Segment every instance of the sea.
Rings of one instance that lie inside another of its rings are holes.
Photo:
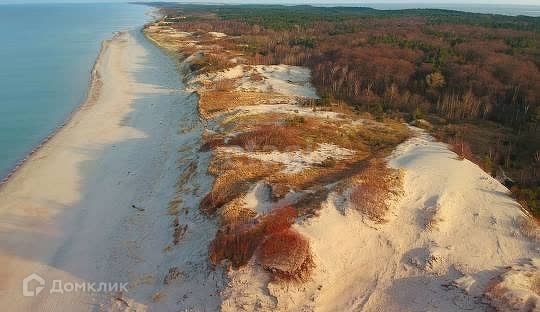
[[[87,3],[83,4],[0,4],[0,181],[34,149],[68,119],[72,112],[82,104],[86,97],[92,67],[99,52],[102,41],[111,38],[114,32],[139,29],[153,17],[149,14],[153,9],[144,5],[121,3]],[[356,3],[356,6],[367,6],[379,9],[429,8],[435,7],[473,12],[513,15],[540,16],[540,6],[498,5],[461,5],[441,4],[433,5],[408,3],[404,4]],[[333,5],[351,5],[351,3],[333,3]]]
[[[153,11],[149,6],[130,4],[95,3],[97,4],[0,4],[0,181],[4,177],[37,146],[67,120],[73,111],[85,101],[92,69],[100,49],[102,41],[111,38],[114,32],[132,30],[140,27],[152,18],[147,13]]]

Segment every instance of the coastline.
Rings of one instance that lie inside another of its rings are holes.
[[[17,173],[32,157],[61,131],[68,125],[77,113],[89,105],[97,100],[102,84],[99,71],[97,69],[98,64],[105,53],[112,40],[126,32],[113,32],[113,36],[109,39],[103,41],[97,56],[92,67],[86,93],[86,99],[74,108],[68,115],[64,121],[57,126],[43,139],[33,148],[7,172],[6,176],[0,180],[0,191]]]
[[[199,217],[198,203],[211,183],[206,169],[209,156],[199,154],[202,130],[195,97],[183,87],[182,76],[175,68],[176,62],[141,34],[133,32],[120,34],[107,43],[95,66],[95,82],[87,100],[64,126],[26,161],[0,190],[0,234],[0,304],[9,310],[18,311],[63,309],[80,311],[111,310],[119,303],[118,294],[74,292],[62,295],[51,293],[52,281],[60,280],[65,283],[102,282],[128,282],[129,291],[120,299],[138,310],[144,310],[156,294],[167,293],[171,300],[178,293],[198,292],[209,295],[190,297],[185,304],[215,310],[219,304],[217,294],[219,270],[208,274],[206,249],[215,229],[214,221]],[[189,225],[188,234],[194,237],[180,247],[175,245],[170,207],[180,190],[182,194],[182,224]],[[21,296],[21,281],[34,272],[46,280],[45,290],[38,296],[31,298]],[[175,266],[190,274],[190,282],[174,284],[164,290],[163,279]],[[164,310],[171,310],[177,302],[162,300]]]
[[[87,302],[86,294],[75,294],[66,297],[44,296],[37,297],[32,300],[21,296],[19,283],[26,276],[35,272],[49,281],[53,278],[67,281],[104,280],[112,275],[96,268],[91,272],[92,265],[107,260],[108,248],[103,249],[103,242],[110,242],[117,228],[121,226],[126,213],[132,212],[128,203],[135,197],[134,192],[142,193],[140,189],[143,181],[132,180],[121,173],[131,170],[124,160],[128,157],[142,164],[152,163],[152,148],[142,147],[147,141],[147,126],[158,122],[149,119],[153,112],[149,107],[137,115],[144,119],[134,126],[124,122],[135,110],[135,100],[142,94],[159,94],[164,93],[156,86],[137,83],[134,76],[140,61],[146,59],[146,51],[132,34],[123,32],[104,42],[92,72],[91,84],[86,101],[75,110],[67,121],[23,162],[0,188],[0,232],[3,238],[0,245],[0,304],[11,310],[32,310],[41,305],[52,307],[59,305],[77,307],[75,301]],[[115,146],[126,147],[119,153]],[[106,269],[116,264],[102,265]],[[128,180],[124,184],[118,185],[119,181]],[[164,114],[161,108],[158,113]]]

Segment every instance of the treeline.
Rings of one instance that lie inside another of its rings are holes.
[[[227,6],[167,5],[164,10],[173,26],[185,31],[218,31],[228,33],[229,37],[219,42],[227,50],[242,50],[244,63],[253,64],[286,64],[306,66],[312,70],[313,82],[322,98],[323,104],[340,101],[371,112],[377,116],[405,113],[412,119],[424,116],[438,116],[448,122],[492,121],[512,130],[513,141],[502,144],[501,150],[479,157],[490,157],[493,168],[502,166],[507,170],[522,171],[520,184],[537,191],[534,196],[540,196],[540,163],[538,156],[540,149],[539,129],[540,117],[540,18],[476,14],[442,10],[416,10],[382,11],[365,8],[318,8],[307,6]],[[497,163],[497,153],[506,155],[503,162]],[[220,63],[219,56],[213,56],[212,63]],[[512,154],[506,151],[507,146],[513,146]],[[528,146],[519,146],[519,142],[526,142]]]

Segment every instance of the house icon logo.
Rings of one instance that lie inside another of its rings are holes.
[[[45,288],[45,281],[42,277],[35,273],[33,273],[24,279],[23,278],[22,286],[22,290],[23,296],[27,297],[31,297],[36,296]]]

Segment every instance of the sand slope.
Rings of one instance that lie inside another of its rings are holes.
[[[471,162],[458,159],[443,143],[437,142],[421,131],[415,129],[415,137],[400,145],[390,158],[390,166],[405,169],[405,188],[403,196],[393,209],[390,221],[384,224],[375,224],[362,218],[360,214],[349,208],[346,198],[333,193],[324,204],[320,215],[295,227],[310,239],[317,268],[312,280],[302,285],[281,285],[270,282],[267,276],[254,266],[249,266],[233,274],[230,288],[225,293],[224,310],[233,311],[241,306],[259,306],[261,311],[385,311],[484,311],[490,306],[496,306],[502,311],[508,310],[508,306],[502,305],[503,298],[490,299],[485,295],[489,290],[489,283],[507,271],[506,266],[526,264],[529,259],[539,256],[540,244],[523,232],[520,222],[525,216],[516,202],[509,197],[507,189]],[[536,268],[529,265],[520,270],[518,266],[510,272],[522,272],[520,276],[533,271],[533,280]],[[529,311],[530,305],[523,301],[516,305],[520,311]],[[520,287],[512,295],[509,290],[504,294],[516,298],[524,293]],[[538,300],[530,289],[528,295],[522,295],[524,299]],[[510,283],[507,273],[503,287]],[[521,284],[534,283],[534,281],[522,280]]]

